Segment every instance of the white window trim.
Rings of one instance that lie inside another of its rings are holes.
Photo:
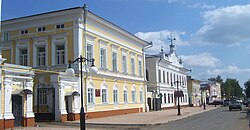
[[[118,61],[119,57],[118,59],[118,48],[120,47],[114,44],[111,44],[112,52],[111,54],[112,58],[111,56],[112,64],[112,71],[114,71],[113,68],[113,52],[117,53],[116,54],[116,71],[120,71],[117,69],[119,68],[118,65],[119,62]]]
[[[142,87],[140,87],[140,103],[143,103],[144,101],[144,93]],[[142,101],[141,98],[141,91],[142,93]]]
[[[27,61],[27,66],[30,66],[30,50],[29,43],[29,39],[25,39],[21,40],[17,40],[16,43],[17,41],[16,48],[16,52],[15,63],[19,65],[20,64],[19,61],[19,57],[20,49],[26,49],[27,47],[27,56],[28,54]]]
[[[104,104],[108,104],[109,100],[108,102],[108,87],[106,85],[102,85],[100,93],[101,95],[101,103]],[[103,97],[102,94],[102,90],[105,89],[106,89],[106,102],[102,102]]]
[[[37,63],[38,57],[37,58],[38,47],[45,46],[45,51],[46,55],[45,59],[46,61],[45,66],[48,66],[48,39],[47,41],[48,37],[39,37],[41,38],[36,38],[34,39],[33,50],[34,54],[33,52],[33,65],[34,67],[38,67]]]
[[[86,96],[87,100],[87,104],[90,105],[94,105],[95,103],[95,89],[91,83],[89,83],[87,89],[87,98]],[[89,87],[91,89],[93,89],[93,103],[88,103],[88,91]]]
[[[128,61],[127,50],[123,49],[122,50],[122,60],[121,58],[122,62],[123,62],[123,56],[127,57],[126,58],[126,72],[123,73],[128,73]],[[122,64],[122,73],[123,71],[123,63]]]
[[[142,57],[140,56],[138,56],[138,74],[139,76],[143,76],[143,66]],[[140,60],[141,64],[141,75],[140,75],[139,62]]]
[[[108,57],[107,52],[107,46],[108,42],[101,40],[97,41],[100,43],[100,59],[101,57],[101,49],[105,49],[106,50],[105,57],[106,55],[105,68],[102,69],[107,69],[108,67],[108,63],[107,65],[108,61],[108,59],[107,55]],[[101,67],[101,58],[100,60],[100,69]]]
[[[123,93],[123,100],[124,104],[128,104],[129,103],[128,98],[128,90],[126,86],[124,86]],[[127,93],[126,97],[127,101],[125,103],[124,95],[124,91],[127,91]]]
[[[119,104],[119,91],[117,86],[115,85],[114,84],[113,91],[114,93],[114,90],[117,90],[117,102],[113,102],[115,103],[113,104]],[[114,94],[113,92],[113,96],[114,98]],[[112,100],[114,101],[114,99]]]
[[[55,53],[56,49],[56,45],[64,45],[65,47],[65,61],[66,63],[64,64],[67,64],[68,58],[68,54],[67,39],[67,34],[65,33],[61,34],[58,34],[50,36],[52,37],[52,66],[57,65],[56,63],[56,59],[55,55],[56,57]]]
[[[136,103],[137,102],[136,97],[136,90],[134,86],[133,86],[131,91],[131,95],[132,103]],[[134,97],[135,96],[134,102],[133,99],[133,90],[135,93]]]

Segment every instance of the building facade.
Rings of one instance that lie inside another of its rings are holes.
[[[177,55],[175,50],[175,46],[172,42],[170,45],[170,51],[167,53],[165,53],[162,48],[160,53],[155,55],[146,55],[146,69],[147,75],[146,75],[148,82],[148,92],[150,92],[148,98],[148,102],[149,106],[151,109],[155,109],[156,104],[154,99],[156,98],[160,98],[161,106],[162,109],[167,108],[176,107],[177,105],[177,98],[175,94],[175,92],[179,90],[183,92],[183,94],[180,98],[180,105],[188,105],[188,101],[189,97],[188,98],[187,83],[187,75],[188,69],[185,68],[181,60]]]
[[[81,7],[76,7],[57,11],[40,14],[19,18],[2,21],[2,41],[0,44],[0,50],[7,63],[29,66],[35,71],[34,88],[34,104],[33,108],[37,120],[53,120],[58,121],[75,120],[79,119],[80,105],[80,99],[84,101],[84,105],[87,118],[92,118],[112,115],[132,113],[143,112],[147,106],[145,101],[146,93],[146,84],[144,76],[145,60],[144,49],[150,46],[150,43],[140,39],[132,34],[112,23]],[[77,62],[73,67],[77,73],[76,77],[68,77],[64,72],[68,66],[68,60],[77,59],[81,55],[88,59],[94,58],[96,67],[99,69],[97,75],[85,75],[89,73],[84,72],[85,76],[87,79],[83,88],[84,94],[82,99],[80,97],[80,81],[79,74],[80,68]]]
[[[206,102],[207,104],[211,104],[215,101],[220,101],[222,99],[221,94],[221,84],[215,81],[205,81],[201,82],[201,89],[205,91],[206,91]]]
[[[189,99],[189,105],[192,106],[201,106],[203,102],[202,97],[202,93],[200,85],[200,81],[195,79],[191,79],[191,77],[188,77],[187,84]]]
[[[33,80],[34,72],[31,67],[17,65],[5,63],[3,62],[7,59],[2,58],[1,52],[0,54],[0,99],[1,97],[0,104],[0,130],[5,129],[12,128],[15,126],[34,126],[35,120],[33,110]]]

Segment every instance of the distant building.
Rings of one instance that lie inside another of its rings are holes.
[[[170,45],[170,51],[167,53],[165,53],[162,47],[160,54],[150,55],[146,55],[146,75],[148,82],[148,100],[149,108],[151,109],[155,109],[158,107],[157,104],[161,104],[161,108],[168,108],[177,106],[177,97],[175,97],[175,91],[177,91],[177,85],[179,90],[183,92],[183,96],[181,97],[180,98],[180,105],[188,105],[188,101],[187,80],[187,73],[189,70],[183,66],[183,63],[180,57],[177,56],[175,49],[175,46],[172,42]],[[158,103],[156,99],[159,99]]]
[[[188,81],[187,79],[188,84],[187,84],[189,99],[189,105],[192,106],[200,106],[202,103],[202,96],[201,98],[202,94],[201,96],[202,93],[201,92],[200,81],[195,79],[192,79],[189,75],[188,77]]]
[[[209,104],[213,103],[214,101],[218,101],[222,99],[221,94],[221,84],[215,81],[205,81],[201,82],[201,88],[202,90],[206,90],[206,103]]]

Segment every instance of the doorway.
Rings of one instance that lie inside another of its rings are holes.
[[[21,126],[22,124],[22,117],[23,113],[22,109],[23,111],[22,100],[22,96],[16,95],[12,95],[12,112],[15,118],[14,120],[14,124],[15,128],[17,126]]]

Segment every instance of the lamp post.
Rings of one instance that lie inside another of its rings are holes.
[[[85,120],[85,114],[83,104],[83,68],[82,64],[87,62],[91,62],[91,66],[92,72],[97,73],[97,69],[94,64],[95,59],[91,58],[93,59],[89,59],[82,57],[82,56],[81,54],[79,58],[78,58],[73,61],[69,61],[69,66],[67,70],[66,69],[66,74],[70,76],[74,75],[74,70],[75,69],[71,68],[71,64],[76,62],[80,63],[80,80],[81,78],[80,82],[81,80],[80,86],[81,84],[81,103],[80,118],[80,128],[81,130],[85,130],[86,129]],[[85,68],[86,72],[86,76],[85,80],[87,78],[87,74],[86,65]],[[85,87],[87,87],[86,84]],[[85,81],[86,83],[86,80]]]
[[[177,93],[176,91],[177,99],[177,104],[178,114],[176,115],[181,116],[180,107],[180,103],[179,99],[180,95],[179,87],[179,83],[181,83],[181,82],[177,80],[178,81],[174,81],[173,83],[177,83]],[[173,87],[173,84],[172,85]]]

